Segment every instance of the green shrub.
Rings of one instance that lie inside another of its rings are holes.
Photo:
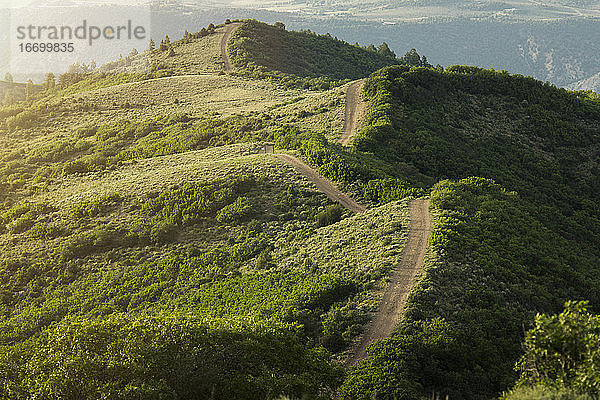
[[[535,327],[527,332],[525,339],[525,354],[517,365],[521,373],[519,385],[524,386],[544,385],[555,388],[596,396],[600,393],[600,316],[594,315],[587,312],[587,301],[576,302],[570,301],[565,304],[565,310],[557,315],[551,316],[543,314],[538,314],[535,319]]]
[[[240,221],[249,216],[252,212],[252,205],[247,197],[238,197],[235,202],[224,207],[217,213],[216,218],[218,222],[223,222]]]
[[[184,315],[132,316],[114,315],[108,318],[93,320],[66,320],[20,346],[4,352],[3,367],[10,377],[0,389],[0,394],[6,398],[59,398],[67,400],[82,400],[102,398],[185,399],[199,398],[226,399],[256,399],[284,395],[300,398],[326,399],[340,380],[341,370],[330,363],[327,353],[319,349],[310,349],[301,344],[294,333],[284,326],[254,326],[246,322],[208,320]],[[28,362],[19,366],[8,362],[25,356]]]
[[[45,204],[39,204],[26,202],[14,206],[0,214],[0,232],[7,230],[11,233],[23,233],[31,228],[39,218],[53,211],[53,208]]]
[[[86,200],[74,205],[71,209],[71,217],[76,220],[95,217],[105,213],[112,208],[118,205],[123,200],[119,194],[110,194],[108,195],[103,195],[94,199]]]
[[[5,123],[8,129],[12,131],[19,129],[26,129],[30,128],[34,126],[38,119],[38,115],[32,111],[26,110],[16,115],[7,117]]]
[[[322,211],[316,215],[317,224],[320,228],[334,223],[340,221],[345,211],[344,207],[338,204],[328,206]]]
[[[32,214],[28,213],[13,220],[9,223],[6,226],[7,231],[12,234],[17,234],[22,233],[30,229],[35,223],[36,217],[31,215]]]
[[[54,223],[42,222],[38,222],[29,230],[28,234],[32,237],[40,239],[49,240],[62,236],[66,233],[65,229],[59,225]]]
[[[505,394],[500,398],[503,400],[595,400],[597,397],[584,394],[578,394],[569,390],[552,388],[544,385],[538,385],[533,387],[526,386],[522,386],[511,391],[511,392]]]
[[[370,180],[362,188],[363,195],[366,199],[378,204],[384,204],[396,200],[400,200],[407,197],[421,197],[425,195],[425,190],[417,188],[405,181],[395,178],[387,178],[385,179],[376,179]]]
[[[234,216],[237,211],[244,215],[251,209],[246,199],[238,199],[236,195],[254,182],[249,178],[241,178],[239,179],[225,179],[212,182],[200,183],[187,183],[179,188],[164,192],[157,197],[146,201],[142,206],[141,213],[151,217],[153,222],[166,221],[174,225],[182,226],[195,224],[203,218],[216,217],[217,213],[225,207],[231,205],[221,214],[221,218],[228,216]],[[237,206],[234,199],[238,200]]]
[[[281,29],[277,26],[273,26],[253,20],[244,22],[234,33],[229,46],[232,61],[240,73],[257,78],[274,80],[287,87],[298,87],[316,90],[326,90],[351,80],[362,78],[384,66],[398,63],[398,61],[366,50],[334,38],[329,35],[317,35],[309,31],[294,32]]]
[[[355,304],[349,303],[347,304],[337,304],[330,308],[322,320],[323,330],[322,344],[329,350],[336,353],[346,348],[351,342],[363,329],[364,324],[368,323],[368,318],[364,312],[355,308]]]

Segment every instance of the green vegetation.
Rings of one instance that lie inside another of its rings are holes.
[[[554,318],[568,299],[587,299],[592,310],[599,307],[600,222],[598,218],[600,105],[596,94],[567,92],[522,76],[464,66],[434,69],[413,50],[398,60],[387,45],[364,48],[308,32],[288,32],[283,25],[245,21],[228,44],[239,76],[222,74],[219,46],[224,26],[212,26],[177,40],[168,39],[100,68],[76,65],[58,80],[48,75],[44,91],[0,109],[0,382],[0,397],[20,399],[39,398],[263,398],[420,399],[432,396],[471,399],[494,398],[514,386],[505,398],[597,396],[598,318],[586,313],[583,303],[567,303],[567,310]],[[367,358],[344,374],[337,364],[374,312],[407,239],[409,198],[430,195],[435,225],[422,278],[409,296],[403,321],[392,336],[368,348]],[[371,208],[358,216],[330,201],[280,158],[258,153],[265,141],[295,154]],[[368,77],[363,93],[369,102],[367,121],[350,148],[336,143],[344,108],[342,88],[316,93],[383,68]],[[176,74],[214,73],[210,76],[176,77]]]
[[[12,379],[5,381],[0,391],[4,397],[14,399],[40,398],[81,399],[105,397],[124,399],[136,398],[153,399],[212,398],[219,399],[254,399],[263,397],[266,392],[274,396],[286,394],[297,397],[326,398],[339,381],[340,371],[329,365],[325,353],[309,349],[299,344],[295,334],[284,327],[263,326],[242,321],[207,320],[186,315],[166,315],[141,317],[114,315],[107,319],[78,321],[70,319],[63,321],[40,337],[26,341],[17,349],[2,354],[3,369]],[[25,366],[19,359],[26,354],[29,361]]]
[[[344,213],[344,208],[338,204],[328,206],[325,210],[318,214],[317,215],[317,225],[320,227],[326,226],[339,221]]]
[[[235,31],[228,48],[234,65],[243,75],[260,79],[272,79],[288,87],[302,87],[323,90],[350,80],[362,78],[383,67],[400,62],[382,49],[382,53],[368,51],[327,35],[318,35],[308,31],[289,31],[280,25],[270,25],[250,19]]]
[[[423,174],[412,176],[424,184],[423,176],[435,180],[450,178],[435,185],[431,193],[432,206],[438,215],[431,241],[432,255],[427,264],[423,279],[410,296],[406,318],[393,337],[372,347],[367,358],[352,371],[340,391],[342,398],[367,399],[377,393],[377,398],[424,398],[435,392],[455,398],[490,398],[505,390],[517,377],[512,367],[520,356],[523,328],[537,311],[556,312],[567,299],[586,297],[594,306],[600,303],[597,293],[599,266],[597,209],[595,202],[599,188],[596,176],[598,153],[587,146],[599,140],[600,104],[588,97],[558,89],[527,78],[469,67],[452,67],[443,72],[429,69],[402,67],[390,67],[375,73],[364,88],[372,106],[366,126],[354,143],[359,151],[367,152],[392,165],[408,165]],[[477,174],[494,180],[475,178],[455,179]]]
[[[510,394],[505,395],[501,398],[508,400],[586,400],[595,400],[592,396],[578,394],[568,390],[555,389],[544,386],[537,386],[533,387],[521,387],[510,392]]]
[[[551,389],[589,395],[591,397],[598,395],[600,388],[600,359],[598,354],[600,350],[600,317],[588,313],[586,307],[588,302],[567,302],[564,311],[558,315],[551,316],[540,314],[536,316],[534,328],[527,332],[525,342],[525,354],[518,364],[521,375],[518,386],[541,388],[545,386]]]

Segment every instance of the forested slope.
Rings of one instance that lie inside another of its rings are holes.
[[[385,66],[399,63],[391,53],[380,53],[349,44],[329,35],[318,35],[309,31],[288,31],[281,25],[270,25],[253,20],[248,20],[234,32],[229,48],[234,65],[244,73],[255,77],[275,79],[289,86],[306,86],[324,89],[337,81],[360,79]]]
[[[479,399],[490,398],[510,386],[517,377],[513,367],[519,357],[524,329],[537,311],[558,312],[566,299],[588,299],[595,308],[600,304],[598,288],[600,226],[596,199],[600,191],[598,176],[600,121],[600,105],[596,99],[558,89],[527,78],[469,67],[453,67],[444,72],[391,66],[376,73],[367,82],[365,90],[372,103],[368,124],[354,143],[359,150],[371,153],[386,163],[402,165],[407,163],[435,181],[442,180],[431,189],[431,202],[438,215],[431,241],[432,253],[422,280],[410,297],[406,318],[392,338],[373,347],[367,359],[352,372],[342,388],[342,397],[366,399],[377,393],[377,398],[411,399],[437,392],[456,398]]]

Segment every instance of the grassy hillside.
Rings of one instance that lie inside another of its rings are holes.
[[[242,73],[253,77],[274,79],[291,87],[296,86],[312,87],[319,89],[328,88],[340,81],[357,79],[365,77],[376,70],[388,65],[398,64],[396,59],[352,45],[327,35],[317,35],[309,31],[289,31],[281,26],[273,26],[250,19],[235,31],[229,44],[229,50],[234,64]]]
[[[333,204],[289,165],[272,156],[258,154],[262,143],[297,127],[319,131],[341,124],[343,90],[320,93],[282,89],[269,82],[219,75],[155,77],[131,74],[88,74],[83,80],[44,91],[35,97],[0,109],[0,186],[0,372],[2,397],[11,398],[178,398],[201,397],[254,399],[280,395],[325,399],[341,384],[342,371],[333,361],[359,333],[373,311],[405,241],[408,226],[406,201],[391,203],[357,217]]]

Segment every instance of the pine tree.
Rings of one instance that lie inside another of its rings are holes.
[[[405,55],[402,59],[406,64],[414,66],[421,66],[422,64],[421,58],[415,49],[414,48],[405,54]]]
[[[172,57],[176,55],[172,46],[170,46],[169,49],[168,57]]]
[[[7,72],[4,78],[4,81],[9,83],[13,83],[14,82],[13,77],[9,72]]]
[[[396,58],[396,57],[395,53],[391,50],[386,42],[383,42],[379,47],[377,51],[378,51],[378,53],[386,57],[392,58]]]
[[[148,50],[151,51],[155,50],[155,43],[152,38],[150,38],[149,43]]]
[[[44,83],[44,87],[48,90],[53,89],[55,86],[56,85],[55,76],[52,72],[50,72],[46,74]]]

